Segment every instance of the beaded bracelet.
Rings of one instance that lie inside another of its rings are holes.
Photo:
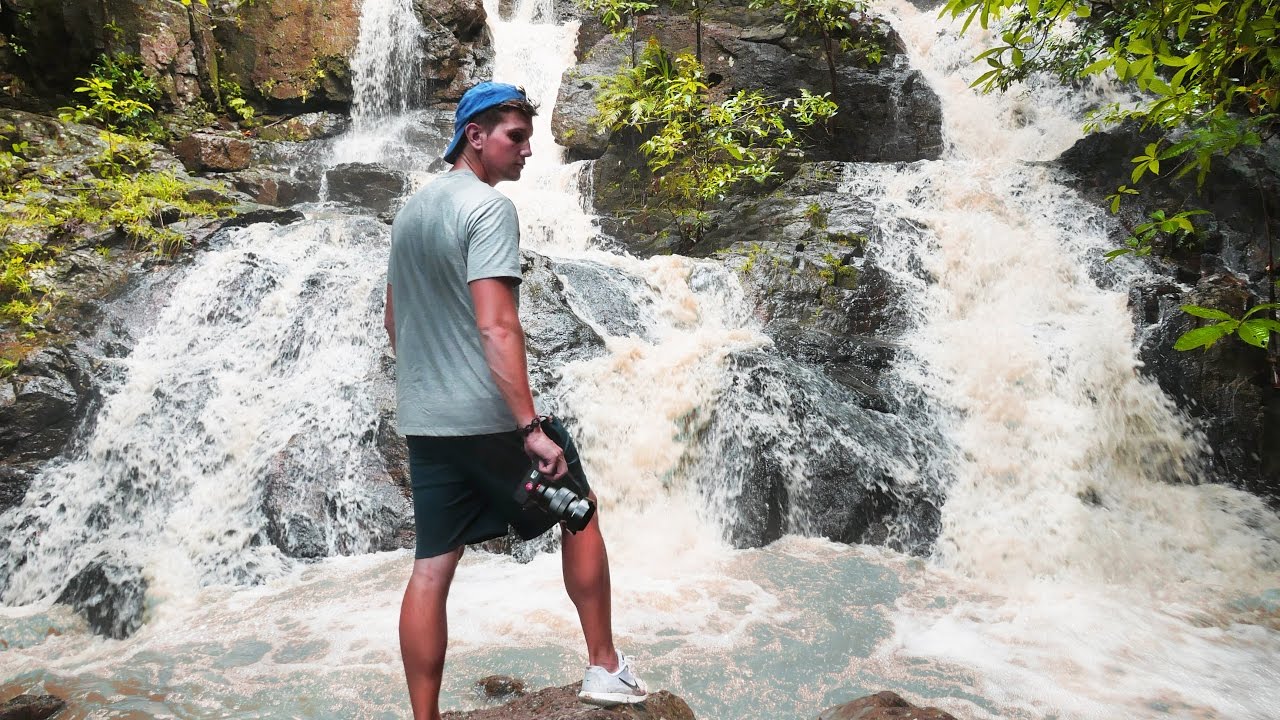
[[[550,420],[550,416],[542,415],[536,417],[526,425],[518,428],[518,433],[522,438],[526,437],[539,428],[544,421]]]

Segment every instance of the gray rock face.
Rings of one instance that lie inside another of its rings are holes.
[[[141,626],[145,609],[145,597],[147,583],[139,568],[119,562],[103,554],[76,574],[58,598],[58,602],[69,604],[86,619],[94,632],[115,639],[122,639],[132,634]]]
[[[329,190],[329,199],[367,208],[376,213],[389,212],[397,208],[405,189],[407,180],[403,173],[375,163],[348,163],[334,167],[326,173]]]
[[[837,57],[837,87],[831,88],[830,76],[815,41],[789,37],[777,18],[755,16],[756,24],[748,24],[751,14],[743,14],[734,22],[727,20],[703,23],[703,60],[714,99],[722,99],[742,89],[757,89],[774,98],[797,96],[802,88],[817,93],[830,91],[841,108],[829,134],[815,134],[813,144],[806,151],[807,160],[908,161],[937,158],[942,151],[940,102],[917,71],[910,67],[904,54],[889,52],[878,65],[863,67],[844,55]],[[585,53],[581,62],[564,75],[552,125],[558,142],[568,148],[572,159],[591,159],[603,156],[608,134],[592,128],[587,121],[595,112],[598,77],[611,75],[628,62],[631,51],[627,43],[605,34]],[[694,26],[686,17],[651,15],[640,18],[638,37],[656,37],[667,49],[694,48]],[[900,42],[893,36],[886,41],[892,46]]]
[[[341,458],[330,457],[323,438],[297,436],[276,456],[264,479],[263,507],[268,519],[267,531],[271,542],[291,557],[316,558],[374,550],[385,550],[403,546],[404,535],[412,526],[412,509],[404,494],[375,463],[367,463],[365,475],[368,481],[363,489],[358,517],[343,508],[337,478],[330,476],[332,469],[344,466]],[[371,446],[375,439],[372,435],[368,440]]]
[[[56,456],[66,447],[94,397],[91,361],[77,349],[51,347],[40,350],[22,361],[16,375],[0,380],[0,456],[5,457],[5,464],[41,461]]]
[[[721,398],[698,434],[698,445],[690,471],[736,547],[760,547],[790,533],[825,537],[838,542],[885,545],[904,552],[923,553],[930,547],[939,530],[942,495],[940,467],[949,453],[932,432],[909,412],[889,413],[866,407],[866,398],[801,364],[788,362],[776,355],[754,352],[733,356]],[[744,425],[741,418],[769,418]]]
[[[570,309],[563,284],[546,258],[526,250],[522,252],[522,272],[524,279],[520,288],[520,312],[526,338],[531,384],[536,395],[553,395],[560,380],[559,368],[569,362],[599,356],[604,350],[603,340]]]

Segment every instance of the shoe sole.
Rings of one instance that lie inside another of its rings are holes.
[[[593,705],[604,707],[623,704],[634,704],[642,702],[647,699],[647,693],[643,695],[639,695],[619,693],[597,693],[579,692],[578,697],[582,702]]]

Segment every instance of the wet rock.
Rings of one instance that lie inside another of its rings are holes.
[[[696,720],[693,712],[681,698],[666,691],[651,692],[644,703],[601,708],[584,704],[576,698],[581,683],[566,686],[543,689],[520,698],[502,706],[465,712],[448,712],[443,714],[444,720],[534,720],[546,718],[562,720]]]
[[[0,705],[0,720],[46,720],[54,717],[66,707],[66,702],[60,698],[45,694],[22,694]]]
[[[526,684],[522,681],[507,675],[491,675],[476,681],[477,689],[486,697],[496,699],[514,696],[522,696],[526,694]]]
[[[75,575],[56,600],[70,605],[85,618],[95,633],[120,640],[131,635],[142,625],[145,608],[145,596],[148,585],[139,568],[102,554]]]
[[[487,15],[482,0],[413,0],[413,7],[422,22],[424,61],[421,65],[430,100],[435,103],[454,103],[473,83],[489,79],[492,73],[493,50],[490,37],[486,30]]]
[[[190,135],[175,144],[172,149],[189,172],[224,172],[242,170],[248,167],[252,156],[252,144],[242,138],[205,132],[198,132]]]
[[[557,143],[566,148],[566,161],[598,159],[607,151],[612,132],[600,127],[591,121],[596,113],[596,97],[600,91],[600,78],[613,75],[630,60],[628,45],[609,38],[609,41],[601,41],[588,51],[579,62],[564,73],[556,100],[551,128]]]
[[[878,693],[827,709],[818,716],[818,720],[957,720],[954,716],[937,708],[914,706],[895,693],[888,691],[883,691]]]
[[[361,473],[366,481],[357,491],[341,488],[330,474],[332,468],[344,467],[351,459],[335,457],[324,438],[302,435],[294,436],[263,472],[263,509],[267,517],[267,531],[270,541],[291,557],[314,558],[403,547],[404,529],[412,526],[412,508],[402,487],[391,480],[377,455],[374,433],[370,432],[365,444],[369,451],[361,460]],[[359,498],[348,497],[351,492],[360,492]]]
[[[529,360],[530,378],[535,394],[542,396],[554,395],[560,380],[559,368],[569,362],[596,357],[604,352],[603,339],[570,309],[564,284],[555,273],[550,262],[541,255],[526,250],[521,252],[523,281],[520,288],[520,314],[525,333]]]
[[[25,468],[6,465],[0,465],[0,513],[20,504],[24,499],[34,477],[33,473]]]
[[[397,208],[405,191],[407,180],[405,174],[377,163],[345,163],[337,166],[326,172],[329,199],[367,208],[376,213],[387,212]]]
[[[235,215],[216,224],[218,228],[231,227],[241,227],[262,222],[272,223],[278,225],[287,225],[304,219],[304,215],[299,211],[292,208],[283,208],[245,203],[235,206]]]
[[[257,132],[258,139],[270,142],[298,142],[316,140],[333,137],[345,132],[350,126],[350,118],[343,114],[327,112],[313,112],[291,117],[264,125]]]
[[[16,375],[0,380],[0,453],[6,463],[47,460],[61,453],[71,439],[95,395],[92,377],[92,363],[86,355],[74,348],[47,347],[34,353],[21,361]]]
[[[356,0],[274,0],[270,2],[224,4],[234,21],[220,23],[215,33],[222,55],[220,69],[224,75],[235,79],[249,95],[279,108],[297,108],[303,105],[341,107],[348,106],[353,97],[350,64],[359,36],[360,2]]]
[[[316,201],[319,196],[318,190],[319,178],[300,176],[287,170],[278,170],[267,168],[253,168],[230,175],[230,182],[237,191],[244,193],[257,203],[268,205],[285,207],[296,204]]]
[[[866,397],[838,384],[816,370],[765,352],[743,352],[731,356],[717,406],[688,420],[687,433],[696,438],[687,457],[688,473],[723,523],[725,534],[736,547],[760,547],[790,533],[824,537],[839,542],[883,545],[918,555],[928,551],[940,528],[940,509],[951,452],[929,428],[930,408],[920,399],[920,406],[907,405],[905,397],[890,413],[868,407]],[[756,418],[744,428],[742,418]]]

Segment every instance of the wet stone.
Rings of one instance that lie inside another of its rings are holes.
[[[527,687],[523,681],[506,675],[492,675],[476,680],[476,687],[483,695],[489,698],[505,698],[513,696],[524,696]]]
[[[66,701],[51,695],[22,694],[0,705],[0,720],[45,720],[54,717],[66,707]]]

